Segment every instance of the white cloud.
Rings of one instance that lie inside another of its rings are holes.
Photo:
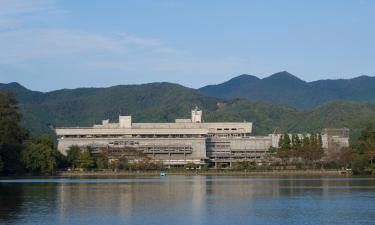
[[[20,61],[44,58],[57,58],[62,56],[66,56],[96,51],[106,51],[116,53],[121,53],[126,52],[126,47],[124,43],[112,37],[89,33],[76,30],[60,29],[21,29],[16,31],[2,32],[0,34],[0,49],[3,49],[0,53],[0,63],[15,63]]]
[[[149,47],[158,47],[162,46],[162,45],[161,41],[157,39],[145,38],[130,34],[123,32],[124,33],[119,33],[119,37],[126,43],[129,44],[133,44],[138,46]]]
[[[181,83],[196,87],[195,80],[203,81],[208,79],[206,75],[231,74],[246,70],[249,65],[248,61],[235,57],[202,57],[176,49],[156,38],[145,37],[125,32],[101,33],[89,32],[83,29],[73,29],[54,26],[53,16],[61,11],[54,0],[0,0],[0,64],[6,64],[18,69],[22,68],[22,72],[13,70],[1,71],[0,80],[12,81],[17,80],[25,80],[36,87],[45,83],[53,83],[58,76],[64,77],[57,85],[66,85],[71,81],[73,86],[77,86],[77,79],[83,81],[78,85],[102,83],[98,77],[104,77],[111,76],[114,83],[118,83],[122,76],[125,82],[145,82],[162,80]],[[47,27],[45,21],[50,21]],[[111,83],[110,79],[105,82]]]
[[[35,18],[39,15],[54,12],[60,11],[55,6],[55,1],[49,0],[0,0],[0,31],[6,29],[13,29],[20,28],[26,22],[31,18]]]

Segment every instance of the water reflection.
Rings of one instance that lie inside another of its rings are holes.
[[[348,224],[370,224],[375,218],[372,206],[375,196],[375,179],[325,178],[303,178],[295,177],[273,178],[264,178],[196,176],[170,176],[161,178],[157,177],[130,179],[44,179],[16,180],[0,180],[0,224],[140,224],[300,224],[307,221],[317,224]]]

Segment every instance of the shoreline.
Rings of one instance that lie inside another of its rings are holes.
[[[263,176],[325,176],[347,176],[352,174],[344,174],[339,170],[294,170],[290,171],[164,171],[169,175],[199,176]],[[97,171],[89,172],[91,171],[84,172],[80,171],[78,172],[61,172],[53,176],[56,177],[106,177],[129,176],[160,176],[160,171],[135,171],[131,172],[127,171],[110,172],[104,171]]]

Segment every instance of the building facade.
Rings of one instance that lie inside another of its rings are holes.
[[[252,129],[252,122],[222,122],[208,123],[202,122],[202,111],[197,109],[191,110],[191,119],[176,119],[174,123],[132,123],[132,116],[119,116],[119,123],[112,123],[108,120],[103,120],[101,124],[98,124],[91,127],[61,127],[55,129],[58,140],[58,148],[61,153],[66,154],[68,149],[72,146],[94,149],[101,151],[111,149],[112,152],[118,149],[133,149],[140,152],[148,157],[149,159],[162,162],[166,165],[173,166],[180,166],[190,163],[198,164],[202,165],[207,163],[213,166],[221,165],[229,168],[233,162],[250,161],[259,161],[270,154],[270,147],[277,148],[280,134],[271,134],[267,136],[250,136]],[[348,141],[348,136],[333,136],[328,131],[322,135],[324,148],[334,144],[339,140],[339,146],[345,146]]]
[[[221,123],[202,123],[202,110],[194,109],[191,113],[191,119],[176,119],[175,123],[132,123],[131,116],[119,116],[119,123],[110,123],[109,120],[103,120],[101,124],[95,125],[92,127],[63,127],[55,129],[58,140],[58,148],[61,153],[66,154],[68,149],[72,146],[78,146],[84,148],[89,146],[94,149],[107,148],[133,148],[143,152],[152,160],[161,161],[167,165],[184,165],[188,163],[203,164],[207,163],[208,159],[206,145],[214,146],[219,140],[224,139],[230,142],[235,142],[244,139],[248,139],[252,129],[252,123],[247,122],[231,123],[233,122]]]

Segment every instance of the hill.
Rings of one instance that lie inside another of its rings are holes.
[[[312,82],[306,82],[287,72],[283,71],[262,79],[256,77],[251,75],[242,75],[234,78],[221,84],[215,85],[209,85],[198,89],[203,93],[208,95],[227,99],[244,98],[271,102],[282,103],[301,109],[310,109],[330,101],[337,100],[345,100],[364,101],[375,102],[375,77],[363,76],[351,79],[325,80],[320,80]]]
[[[177,84],[165,83],[154,83],[139,85],[122,85],[106,88],[84,88],[59,90],[46,93],[31,91],[16,83],[0,84],[0,90],[9,90],[15,93],[20,102],[20,106],[24,115],[24,125],[35,134],[51,133],[51,126],[90,126],[106,118],[116,121],[119,115],[132,115],[135,122],[162,122],[173,121],[177,118],[189,117],[191,107],[198,106],[204,110],[203,121],[250,121],[254,123],[253,134],[258,135],[273,133],[276,128],[280,132],[286,131],[293,132],[300,132],[317,131],[325,127],[350,127],[354,136],[368,123],[375,120],[375,104],[346,101],[338,101],[330,102],[316,108],[304,111],[300,111],[284,104],[263,102],[254,100],[240,99],[225,100],[220,98],[208,96],[194,89],[187,88]]]

